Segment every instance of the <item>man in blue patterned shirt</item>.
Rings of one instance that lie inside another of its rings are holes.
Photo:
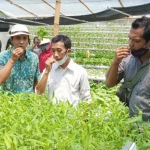
[[[28,92],[34,92],[34,88],[38,82],[40,78],[40,75],[38,65],[38,59],[37,55],[27,50],[26,49],[27,46],[29,42],[29,32],[27,27],[23,25],[19,24],[17,24],[13,26],[10,33],[11,41],[14,46],[11,50],[2,52],[0,54],[0,85],[2,85],[1,90],[4,91],[8,91],[13,93]]]

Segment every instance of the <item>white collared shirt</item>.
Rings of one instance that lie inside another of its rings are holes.
[[[53,99],[54,104],[57,101],[64,101],[68,100],[70,104],[71,104],[75,106],[80,102],[78,101],[87,100],[91,100],[90,89],[89,83],[88,81],[88,77],[87,73],[85,69],[79,65],[73,62],[71,59],[68,65],[65,69],[62,69],[60,66],[59,67],[57,62],[52,65],[52,68],[48,78],[46,90],[47,88],[49,96],[50,97],[54,96]],[[46,70],[44,70],[43,75],[45,71]]]

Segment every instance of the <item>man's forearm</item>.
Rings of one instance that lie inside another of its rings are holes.
[[[9,77],[11,73],[12,68],[15,62],[11,59],[9,59],[9,60],[5,66],[0,70],[0,85],[2,85]]]
[[[45,92],[45,90],[48,78],[49,73],[45,71],[41,79],[37,85],[36,88],[36,92],[37,94],[41,94]]]
[[[112,63],[109,69],[106,74],[106,84],[108,87],[112,87],[116,85],[118,82],[118,68],[119,64],[112,62]]]

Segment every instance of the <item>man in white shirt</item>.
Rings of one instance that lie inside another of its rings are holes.
[[[52,57],[50,58],[45,62],[46,66],[45,70],[43,72],[42,77],[40,81],[36,87],[36,91],[39,95],[40,94],[44,93],[47,88],[48,92],[48,93],[51,98],[53,95],[53,102],[60,101],[64,101],[68,100],[71,105],[75,106],[81,101],[87,100],[91,100],[90,89],[89,83],[88,81],[88,77],[87,73],[85,69],[79,65],[73,62],[68,56],[71,51],[71,41],[68,36],[61,35],[57,35],[57,36],[53,38],[51,42],[52,46]]]

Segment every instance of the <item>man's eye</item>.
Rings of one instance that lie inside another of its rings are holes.
[[[61,50],[57,50],[57,52],[61,52]]]

